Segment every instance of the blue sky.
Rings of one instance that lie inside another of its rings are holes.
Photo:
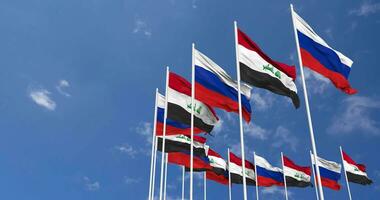
[[[289,1],[268,0],[264,2],[244,1],[190,0],[186,1],[172,0],[155,1],[151,0],[67,0],[63,1],[25,0],[0,0],[0,136],[0,199],[36,200],[51,199],[93,200],[104,199],[146,199],[148,188],[150,160],[150,147],[149,140],[152,125],[155,87],[164,92],[165,66],[189,79],[191,60],[191,43],[195,42],[198,49],[210,57],[234,77],[236,77],[234,47],[233,20],[274,59],[291,64],[298,64],[289,10]],[[380,1],[324,1],[309,0],[305,1],[293,1],[296,11],[332,46],[354,60],[349,82],[360,92],[353,96],[348,96],[337,90],[326,80],[310,72],[306,72],[318,152],[320,156],[330,160],[340,161],[339,144],[355,159],[367,165],[369,175],[375,183],[368,187],[351,184],[352,196],[356,199],[376,199],[380,194],[380,162],[377,155],[380,139],[380,110],[378,54],[380,43]],[[252,90],[253,123],[245,126],[245,134],[247,157],[251,159],[253,151],[266,158],[275,165],[279,165],[281,151],[300,164],[308,165],[310,144],[301,84],[297,81],[302,107],[296,111],[287,99],[256,88]],[[208,137],[208,143],[226,158],[228,146],[237,153],[239,145],[238,115],[218,111],[221,122],[212,137]],[[177,199],[180,195],[180,170],[178,166],[169,165],[168,192],[169,199]],[[227,199],[227,188],[208,181],[208,199]],[[291,199],[314,199],[314,188],[301,189],[290,189]],[[282,188],[260,189],[260,195],[266,199],[282,199]],[[347,199],[346,189],[342,180],[343,188],[339,193],[325,188],[325,196],[329,199]],[[199,200],[203,194],[200,176],[195,177],[195,195]],[[242,187],[234,185],[233,190],[234,199],[241,199]],[[254,188],[249,188],[249,199],[254,199]]]

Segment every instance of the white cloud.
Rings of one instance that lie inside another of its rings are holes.
[[[380,109],[380,100],[375,100],[371,98],[362,96],[351,96],[343,100],[343,109],[340,114],[333,117],[333,121],[327,131],[332,134],[346,134],[355,131],[360,134],[367,133],[374,135],[379,135],[380,133],[379,122],[371,118],[371,113]]]
[[[359,8],[355,9],[349,11],[349,14],[353,14],[359,16],[367,16],[371,14],[374,14],[380,11],[380,3],[373,3],[370,1],[363,1],[360,6]]]
[[[148,38],[152,36],[152,33],[148,26],[146,22],[141,19],[136,19],[135,21],[135,25],[133,31],[131,31],[135,34],[142,34],[147,37],[148,37]]]
[[[134,149],[131,145],[127,144],[122,144],[124,145],[116,146],[115,145],[115,149],[119,151],[120,153],[127,154],[129,157],[134,158],[135,156],[138,152],[138,151]]]
[[[85,189],[89,191],[96,191],[100,189],[100,183],[97,181],[92,181],[89,177],[85,176],[84,178],[83,176],[83,180],[85,185]]]
[[[253,102],[253,106],[252,106],[254,110],[263,111],[264,111],[270,108],[273,104],[275,100],[273,94],[274,96],[274,94],[267,91],[260,92],[260,94],[257,90],[255,93],[255,90],[252,94],[251,99],[252,104]]]
[[[44,89],[31,89],[29,93],[30,98],[38,105],[43,107],[51,111],[54,111],[56,107],[56,103],[49,97],[50,93],[48,90]]]
[[[217,135],[222,131],[224,127],[223,128],[224,121],[221,119],[219,119],[218,123],[215,125],[212,132],[216,135]]]
[[[197,4],[197,0],[192,0],[192,8],[195,9],[198,7]]]
[[[296,137],[293,135],[291,133],[288,129],[282,126],[278,126],[276,130],[274,136],[274,143],[272,143],[272,146],[278,148],[283,146],[287,146],[290,147],[291,150],[295,151],[299,141],[298,141],[297,137]]]
[[[331,27],[326,29],[325,28],[324,32],[331,40],[333,37],[332,28]]]
[[[330,83],[330,80],[315,72],[314,72],[309,69],[305,67],[304,68],[304,74],[308,91],[310,91],[315,94],[323,94],[327,89]],[[301,83],[301,78],[298,78],[299,82]]]
[[[272,196],[275,195],[279,196],[279,195],[283,196],[285,195],[285,191],[283,187],[279,188],[281,187],[265,187],[263,188],[262,188],[261,192],[263,195],[267,195],[268,197],[268,195]],[[294,196],[293,195],[293,193],[288,190],[287,193],[288,193],[288,197]]]
[[[250,123],[248,124],[244,124],[243,129],[244,127],[244,133],[251,137],[262,140],[266,140],[268,137],[270,133],[269,131],[259,126],[254,123]]]
[[[152,140],[152,136],[153,132],[152,127],[153,126],[152,123],[148,122],[144,122],[140,123],[136,128],[135,131],[139,134],[146,138],[146,139],[149,145],[150,143],[151,145]]]
[[[141,182],[141,178],[137,178],[125,177],[124,180],[125,183],[128,184],[136,184]]]
[[[68,97],[72,96],[68,93],[64,91],[64,89],[70,87],[70,85],[68,81],[66,80],[60,80],[57,86],[56,87],[57,91],[62,95]]]

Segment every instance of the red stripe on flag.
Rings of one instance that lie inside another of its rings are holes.
[[[311,168],[309,167],[305,167],[297,165],[291,160],[288,157],[284,156],[283,157],[284,161],[284,165],[290,168],[294,169],[298,171],[301,171],[310,176],[311,174]]]
[[[222,184],[224,185],[228,185],[229,181],[228,183],[228,178],[223,175],[219,175],[212,171],[207,171],[206,174],[206,178]]]
[[[191,130],[190,128],[184,129],[177,128],[172,126],[169,126],[167,123],[166,130],[166,135],[176,135],[181,134],[189,136],[191,135]],[[156,122],[156,135],[158,136],[162,136],[163,134],[163,123],[159,122]],[[204,132],[204,131],[196,127],[194,127],[194,134],[198,134]]]
[[[230,162],[235,163],[237,165],[242,166],[242,159],[237,156],[231,152],[230,153]],[[254,165],[248,161],[246,159],[245,161],[245,167],[251,169],[255,170],[254,169]]]
[[[342,150],[343,155],[343,159],[348,163],[356,166],[363,172],[366,172],[366,166],[362,164],[358,164],[347,154],[343,151]]]
[[[327,78],[330,79],[335,86],[336,87],[346,93],[351,95],[357,93],[357,90],[351,87],[347,79],[342,75],[336,72],[330,70],[325,67],[307,51],[305,49],[301,48],[300,48],[303,65],[309,68]]]
[[[259,186],[268,187],[275,185],[280,186],[284,186],[284,183],[283,182],[279,182],[273,179],[262,176],[258,176],[257,179],[258,177],[258,181],[259,185],[258,183]]]
[[[290,77],[294,80],[296,79],[296,70],[295,66],[290,66],[286,64],[278,62],[273,60],[262,51],[258,45],[254,42],[243,32],[239,29],[238,30],[238,43],[246,48],[256,52],[257,53],[264,59],[269,63],[279,70],[280,70],[284,73]]]

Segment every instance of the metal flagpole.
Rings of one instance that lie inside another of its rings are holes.
[[[352,200],[350,188],[347,175],[346,170],[344,163],[344,161],[342,148],[340,145],[340,151],[342,160],[344,175],[345,173],[345,178],[348,192],[349,198],[351,200]]]
[[[321,183],[320,170],[319,169],[317,159],[317,151],[315,142],[313,129],[311,115],[309,105],[308,97],[304,75],[303,66],[300,52],[300,48],[298,38],[294,21],[294,13],[293,6],[294,5],[290,4],[291,9],[291,13],[295,38],[296,42],[298,57],[299,62],[299,66],[301,73],[301,77],[303,88],[306,109],[310,134],[311,141],[314,159],[315,160],[316,168],[317,179],[318,183]],[[321,184],[318,184],[317,187],[318,187],[321,200],[324,200],[323,190]]]
[[[241,150],[242,158],[243,162],[242,166],[243,174],[243,188],[244,200],[247,200],[247,189],[246,184],[245,161],[245,156],[244,143],[243,124],[242,114],[241,93],[240,73],[239,57],[238,40],[237,23],[238,22],[234,21],[235,45],[236,59],[237,74],[238,90],[239,115],[240,134]]]
[[[192,43],[192,79],[191,100],[191,145],[190,154],[191,152],[190,161],[190,200],[193,200],[193,155],[193,150],[194,132],[194,111],[195,107],[194,103],[195,91],[195,78],[194,55],[195,45],[196,44]]]
[[[155,142],[154,152],[154,156],[153,171],[152,183],[152,187],[151,200],[155,199],[154,198],[155,188],[155,182],[156,170],[157,154],[157,137],[155,137],[154,144]]]
[[[164,195],[163,199],[166,200],[167,194],[166,196],[167,182],[167,178],[168,162],[168,153],[164,153],[166,154],[165,157],[165,172],[164,187]]]
[[[315,187],[315,189],[317,200],[319,200],[318,189],[316,177],[315,170],[313,163],[313,159],[311,151],[310,152],[310,157],[312,165],[312,170],[313,176]]]
[[[185,182],[185,166],[182,166],[182,200],[184,200],[185,186],[184,188]]]
[[[254,151],[254,161],[255,175],[256,189],[256,200],[259,200],[259,196],[258,189],[259,189],[258,186],[259,185],[258,181],[258,177],[256,163],[256,155]],[[244,162],[245,164],[245,161]]]
[[[230,150],[228,147],[228,175],[229,179],[228,177],[229,185],[229,200],[232,200],[232,195],[231,180],[230,165]]]
[[[281,152],[282,167],[283,173],[284,184],[285,194],[285,199],[288,200],[287,185],[286,181],[286,177],[284,169],[284,163],[283,152]]]
[[[154,119],[153,126],[154,124],[152,135],[152,142],[151,159],[150,173],[149,188],[149,195],[148,199],[152,199],[152,189],[154,186],[152,182],[153,176],[154,176],[153,172],[154,158],[155,140],[156,130],[157,112],[157,104],[158,88],[156,88],[155,97],[155,102],[154,115]]]
[[[163,134],[162,144],[161,161],[161,168],[160,187],[160,191],[159,200],[163,200],[163,185],[164,173],[165,155],[165,149],[166,131],[166,124],[168,108],[168,93],[169,75],[169,68],[168,66],[166,70],[166,74],[165,99],[165,106],[164,115]]]
[[[207,180],[206,174],[206,170],[204,173],[204,200],[208,199],[207,198],[207,186],[206,183],[207,185],[206,181],[207,182],[206,178]]]

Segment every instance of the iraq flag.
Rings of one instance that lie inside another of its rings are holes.
[[[168,110],[167,117],[170,119],[184,124],[191,125],[191,109],[194,109],[194,127],[202,130],[205,132],[210,133],[218,121],[219,120],[215,112],[211,107],[204,103],[198,100],[194,99],[194,105],[191,104],[192,100],[191,95],[191,84],[187,80],[180,76],[176,74],[171,72],[169,75],[168,101]]]
[[[166,153],[179,152],[190,152],[191,146],[191,138],[187,136],[183,135],[171,135],[165,137],[165,151]],[[198,136],[194,136],[193,148],[194,154],[195,155],[203,157],[207,157],[207,153],[209,148],[208,145],[205,144],[206,140],[205,138]],[[163,136],[157,136],[157,142],[158,146],[157,147],[158,151],[162,151],[162,148]]]
[[[290,66],[273,60],[262,51],[257,44],[254,43],[245,33],[238,29],[237,31],[238,37],[238,57],[240,68],[241,80],[253,86],[263,88],[271,91],[274,93],[290,97],[295,107],[298,108],[300,104],[299,98],[297,94],[297,89],[294,81],[296,78],[296,71],[294,66]]]
[[[368,178],[368,176],[366,172],[366,166],[362,164],[358,164],[349,156],[343,151],[342,150],[344,168],[349,182],[351,182],[363,185],[368,185],[372,184],[373,181],[372,180]]]

